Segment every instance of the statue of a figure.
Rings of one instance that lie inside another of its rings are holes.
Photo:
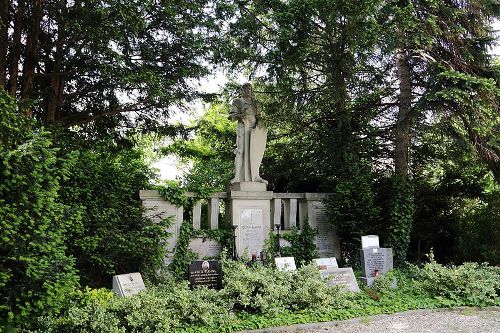
[[[237,137],[235,153],[235,177],[231,180],[231,184],[242,182],[259,182],[267,184],[267,181],[263,179],[259,176],[259,169],[263,156],[267,139],[267,129],[260,119],[260,106],[254,97],[252,87],[250,83],[246,83],[241,88],[241,96],[233,101],[230,112],[229,119],[237,121]]]

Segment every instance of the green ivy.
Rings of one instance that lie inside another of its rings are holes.
[[[397,264],[402,264],[405,260],[409,245],[413,222],[413,217],[415,210],[413,191],[413,187],[410,181],[403,183],[400,178],[395,177],[393,181],[393,197],[390,209],[390,217],[391,223],[388,238],[388,244],[393,249],[395,262]]]
[[[290,242],[292,246],[285,246],[281,247],[281,255],[285,257],[291,256],[295,258],[295,262],[300,266],[311,262],[313,258],[318,258],[319,254],[314,241],[317,234],[317,230],[311,227],[307,220],[305,221],[302,229],[292,228],[291,232],[285,232],[282,234],[282,238]]]

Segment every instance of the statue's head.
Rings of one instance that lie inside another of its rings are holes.
[[[241,97],[245,98],[249,98],[253,97],[253,91],[252,86],[250,83],[246,83],[241,86]]]

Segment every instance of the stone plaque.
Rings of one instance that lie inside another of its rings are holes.
[[[198,254],[198,258],[202,259],[207,257],[211,258],[218,257],[222,249],[222,247],[216,240],[199,238],[192,238],[190,242],[189,248],[194,252]]]
[[[321,270],[321,276],[326,279],[327,279],[327,283],[329,287],[336,286],[340,286],[347,290],[355,292],[359,292],[360,290],[355,276],[351,267],[346,268],[334,268],[326,270]]]
[[[260,253],[263,249],[263,245],[265,241],[266,237],[264,226],[263,217],[263,209],[241,208],[240,213],[240,243],[245,245],[244,246],[243,250],[247,250],[249,257],[254,253]]]
[[[315,202],[311,204],[310,221],[310,226],[317,229],[316,246],[320,255],[325,257],[334,256],[340,256],[340,251],[339,240],[331,224],[330,225],[327,221],[326,209],[323,203],[319,202]]]
[[[331,269],[338,268],[338,265],[335,257],[330,257],[332,258],[325,258],[313,259],[313,260],[320,270],[327,270]]]
[[[141,274],[137,272],[133,273],[118,275],[113,276],[112,288],[114,293],[118,296],[121,297],[131,296],[136,294],[145,289],[146,289],[142,278]]]
[[[295,260],[294,262],[294,257],[278,257],[274,259],[275,261],[276,268],[281,271],[295,271],[296,269]]]
[[[391,248],[369,248],[361,250],[361,257],[362,271],[363,277],[376,277],[382,275],[386,273],[393,268],[393,256]]]
[[[192,261],[189,267],[189,272],[188,270],[190,285],[192,289],[199,286],[205,286],[212,289],[222,289],[222,267],[220,261],[211,260],[206,261]]]
[[[361,240],[362,242],[362,248],[373,248],[371,247],[379,248],[379,237],[376,235],[365,235],[367,236],[362,236]]]

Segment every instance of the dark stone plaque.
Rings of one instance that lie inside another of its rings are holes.
[[[222,267],[220,261],[210,260],[205,261],[192,261],[189,267],[189,278],[191,289],[199,286],[205,286],[212,289],[222,289]]]

